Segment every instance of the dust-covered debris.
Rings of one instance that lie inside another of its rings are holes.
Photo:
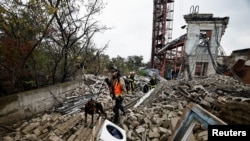
[[[128,107],[126,116],[121,116],[119,125],[126,131],[128,141],[135,141],[154,140],[156,141],[167,140],[171,135],[177,123],[189,102],[195,102],[228,124],[250,124],[250,93],[250,86],[242,84],[230,77],[218,75],[214,75],[204,79],[188,81],[180,80],[175,80],[161,81],[155,89],[150,100],[144,102],[136,108]],[[75,141],[85,136],[89,139],[93,132],[89,127],[85,128],[83,122],[83,110],[70,114],[63,114],[55,110],[48,113],[45,113],[31,119],[20,122],[5,128],[1,127],[1,135],[3,140],[8,141],[18,140],[23,141],[29,140],[70,141]],[[108,119],[112,121],[113,115],[112,108],[114,103],[109,93],[107,86],[103,83],[104,77],[89,77],[89,83],[84,85],[82,88],[77,88],[73,93],[69,93],[67,97],[75,96],[79,97],[85,94],[94,94],[98,93],[96,100],[102,103],[108,115]],[[207,140],[207,130],[199,123],[197,123],[189,137],[190,140],[205,141]],[[138,88],[135,94],[127,94],[124,103],[126,105],[144,95],[140,88]],[[145,84],[145,79],[141,77],[137,77],[137,87],[142,87],[141,84]]]

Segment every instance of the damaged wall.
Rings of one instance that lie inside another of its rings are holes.
[[[82,84],[78,81],[76,82],[69,82],[52,86],[50,87],[38,89],[20,93],[14,94],[9,96],[3,97],[0,98],[0,124],[14,123],[15,122],[24,119],[29,118],[37,114],[52,108],[57,104],[58,104],[58,101],[62,101],[62,97],[63,99],[67,93],[72,93],[78,87],[82,86]]]
[[[217,18],[213,17],[213,14],[188,14],[190,15],[185,15],[184,17],[188,25],[187,32],[187,39],[185,43],[185,52],[188,56],[188,62],[190,67],[191,75],[194,76],[207,76],[213,74],[215,74],[215,70],[212,63],[211,56],[212,54],[213,59],[218,57],[216,56],[218,56],[221,38],[225,31],[225,29],[229,19],[228,17],[221,18]],[[196,66],[198,61],[201,65],[201,69],[202,73],[197,73],[197,68]],[[211,52],[211,55],[209,54],[208,48],[208,46]],[[207,41],[210,44],[206,44]]]

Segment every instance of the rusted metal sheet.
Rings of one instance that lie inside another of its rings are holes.
[[[238,80],[244,83],[245,84],[250,84],[250,68],[249,66],[245,66],[245,62],[247,61],[240,59],[230,68],[229,67],[229,71],[225,71],[224,74],[228,76],[232,76]]]

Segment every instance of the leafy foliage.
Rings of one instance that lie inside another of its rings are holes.
[[[83,73],[103,74],[107,73],[107,68],[112,65],[118,66],[125,74],[132,70],[137,70],[142,64],[143,56],[131,56],[126,59],[119,56],[110,59],[109,56],[104,54],[105,49],[108,48],[108,43],[101,47],[97,47],[93,42],[93,38],[95,34],[111,29],[101,24],[94,18],[99,15],[105,7],[106,4],[101,0],[91,0],[87,1],[81,0],[74,0],[70,1],[64,0],[30,0],[26,1],[18,0],[0,0],[0,72],[0,96],[12,94],[18,92],[24,91],[73,80],[79,79]]]

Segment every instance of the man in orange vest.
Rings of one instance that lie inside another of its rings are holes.
[[[111,76],[112,90],[111,88],[112,92],[110,92],[114,95],[115,105],[113,109],[115,115],[114,119],[114,123],[118,123],[119,117],[119,111],[120,109],[123,113],[123,115],[125,115],[125,111],[122,103],[124,97],[126,93],[126,88],[124,79],[122,78],[118,69],[114,67],[113,66],[110,70]]]

